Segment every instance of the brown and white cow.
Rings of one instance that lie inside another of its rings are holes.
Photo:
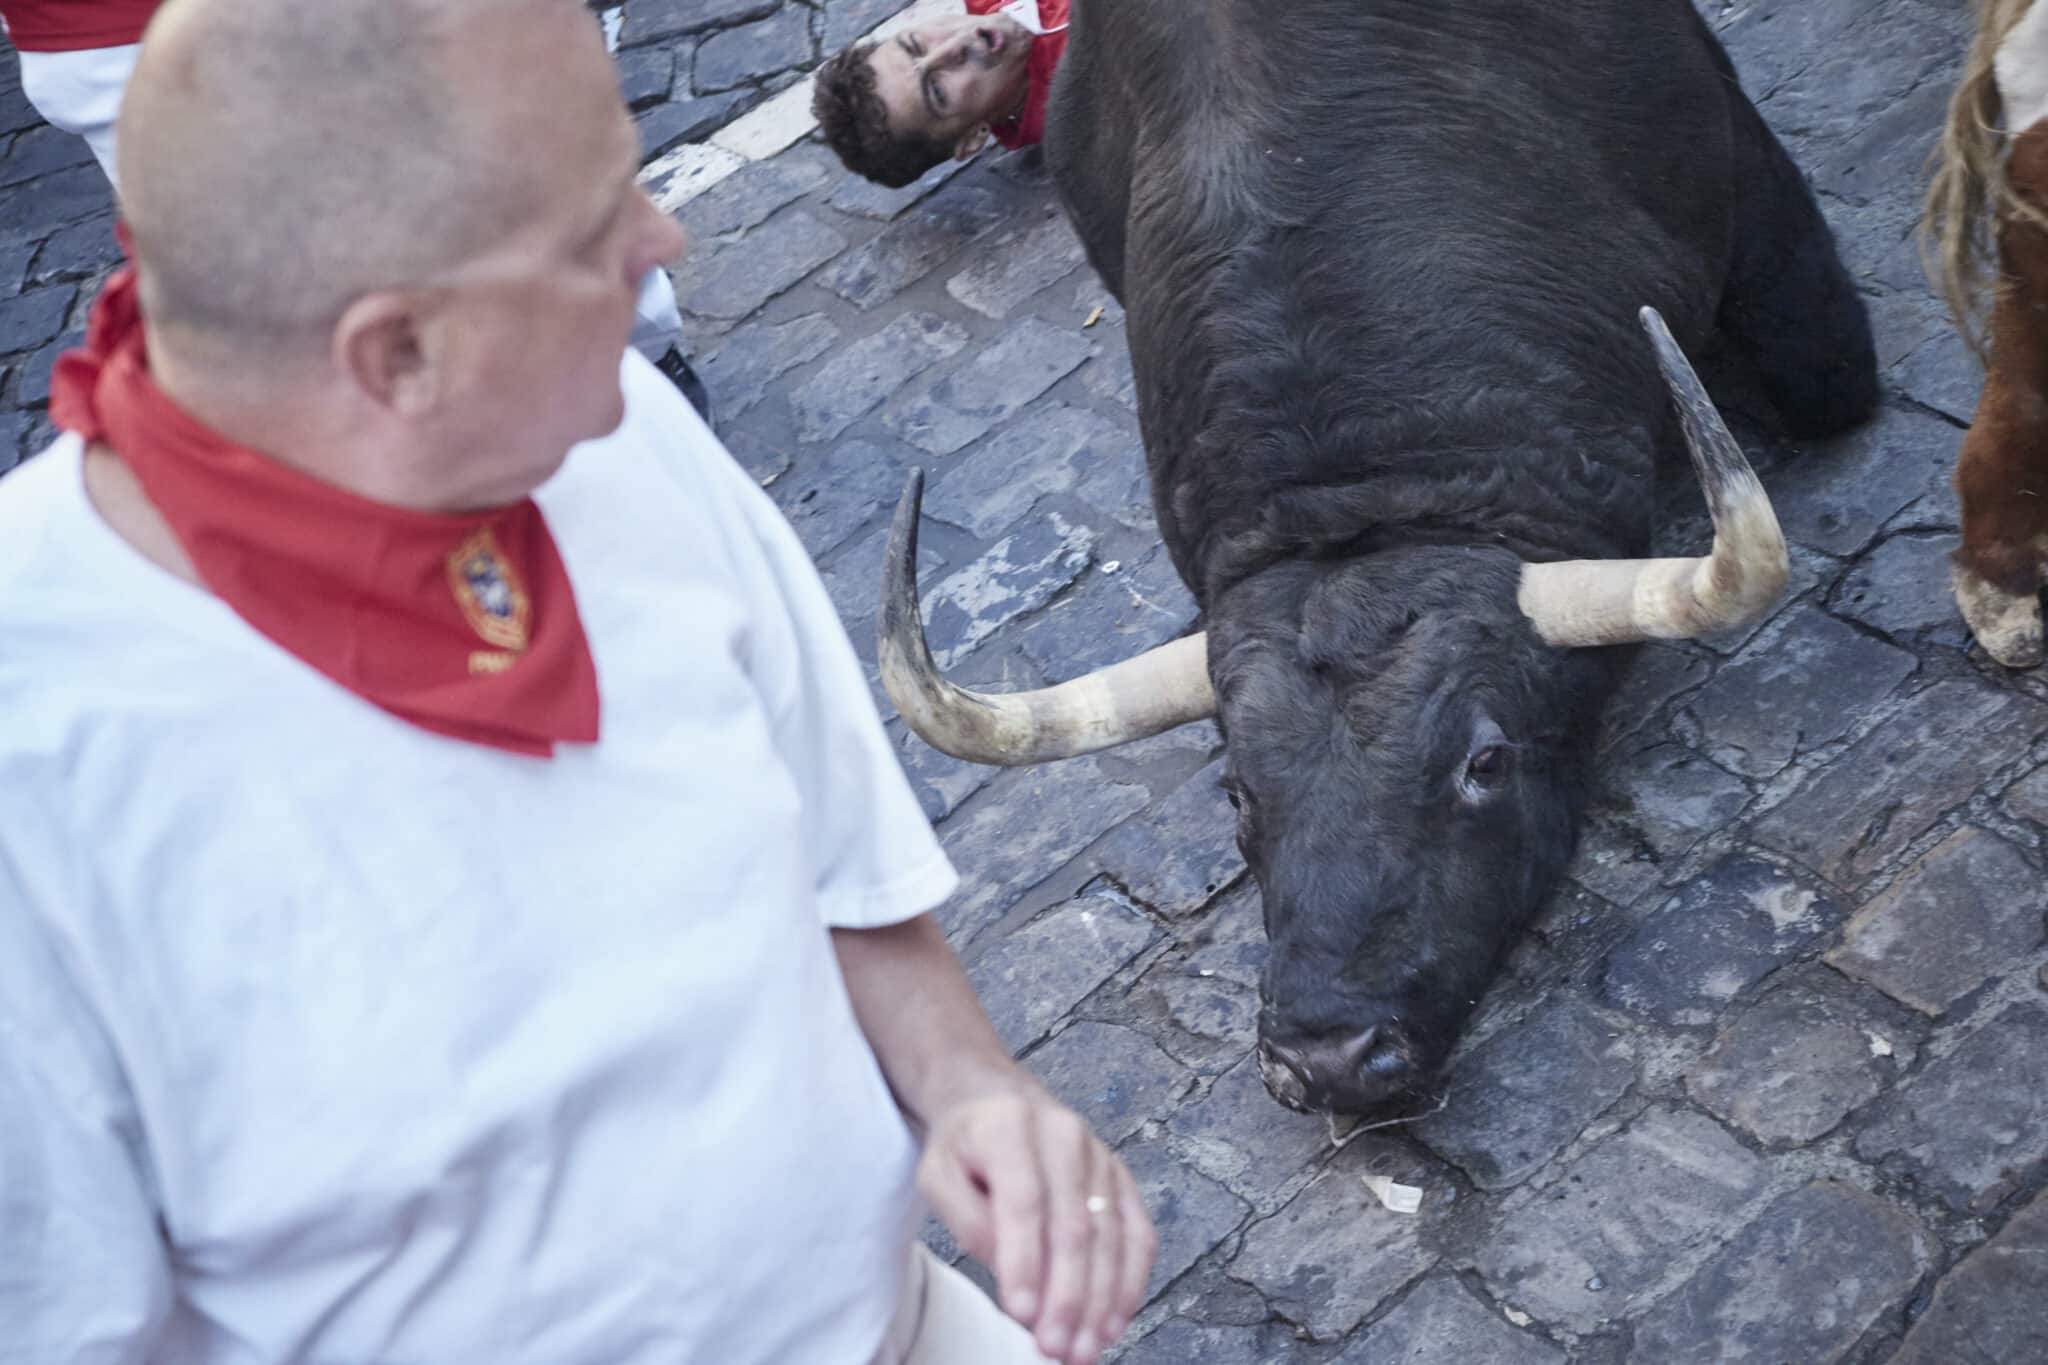
[[[1961,505],[1961,542],[1951,572],[1957,602],[1976,639],[1993,658],[2010,667],[2031,667],[2044,657],[2040,591],[2048,571],[2048,4],[2025,0],[1984,0],[1964,75],[1952,99],[1925,215],[1932,269],[1962,330],[1985,365],[1987,377],[1954,474]],[[1985,257],[1995,253],[1996,277],[1986,280]]]

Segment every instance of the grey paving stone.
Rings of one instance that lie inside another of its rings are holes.
[[[635,119],[644,163],[682,143],[699,140],[723,126],[742,100],[751,96],[751,90],[741,89],[698,96],[685,95],[673,101],[657,104],[639,113]]]
[[[47,174],[83,165],[96,165],[85,139],[44,124],[25,131],[8,145],[4,156],[0,156],[0,188],[19,185]]]
[[[1446,1076],[1447,1105],[1410,1129],[1416,1138],[1462,1169],[1480,1189],[1495,1190],[1515,1186],[1563,1150],[1599,1114],[1628,1090],[1634,1079],[1634,1049],[1621,1026],[1580,1000],[1561,995],[1540,1005],[1526,1020],[1496,1033],[1457,1059]]]
[[[1062,331],[1031,317],[1006,328],[993,342],[955,370],[930,376],[912,385],[883,411],[882,422],[904,439],[934,455],[951,455],[1010,417],[1073,370],[1087,357],[1088,345],[1076,334]]]
[[[1718,1117],[1771,1145],[1804,1145],[1832,1131],[1848,1115],[1877,1096],[1911,1059],[1911,1044],[1894,1036],[1875,1018],[1853,1004],[1799,983],[1773,992],[1728,1022],[1707,1052],[1686,1070],[1686,1085],[1692,1098]],[[1890,1055],[1880,1056],[1872,1037],[1882,1039]]]
[[[755,84],[773,74],[811,63],[815,56],[809,27],[810,10],[802,4],[785,4],[775,13],[760,20],[724,29],[700,40],[690,71],[692,89],[701,94],[715,93],[745,84]]]
[[[2048,903],[2048,885],[2011,844],[1982,830],[1965,827],[1940,844],[1853,917],[1841,946],[1827,954],[1827,961],[1847,975],[1867,982],[1911,1007],[1936,1017],[1995,975],[2009,970],[2042,944]]]
[[[1208,1325],[1177,1317],[1168,1320],[1133,1346],[1120,1358],[1120,1365],[1243,1365],[1256,1361],[1265,1365],[1290,1358],[1291,1342],[1278,1334],[1282,1326],[1265,1327]]]
[[[1025,1065],[1056,1095],[1087,1120],[1094,1132],[1112,1146],[1123,1142],[1149,1120],[1158,1117],[1185,1092],[1190,1080],[1187,1071],[1138,1031],[1114,1025],[1084,1021],[1068,1028],[1025,1058]]]
[[[1155,941],[1159,931],[1121,897],[1106,891],[1091,891],[1071,899],[1008,934],[988,942],[969,967],[969,975],[1006,1045],[1015,1054],[1036,1041],[1081,1001]]]
[[[2048,764],[2043,764],[2016,782],[2005,791],[2003,799],[2008,809],[2020,817],[2042,825],[2048,825]]]
[[[942,843],[961,875],[962,887],[938,914],[956,948],[965,945],[1013,905],[1017,898],[1066,864],[1085,847],[1148,801],[1143,787],[1110,779],[1092,756],[1016,770],[990,786],[973,804],[959,811],[942,833]]]
[[[831,54],[859,39],[903,8],[902,0],[825,0],[825,21],[823,47],[826,54]]]
[[[10,295],[18,291],[26,277],[28,265],[38,248],[35,244],[24,242],[11,243],[0,243],[0,296]]]
[[[1216,1080],[1207,1095],[1180,1108],[1167,1123],[1177,1148],[1197,1167],[1263,1210],[1281,1188],[1330,1149],[1329,1128],[1324,1120],[1283,1108],[1266,1093],[1255,1058],[1248,1055]]]
[[[1135,410],[1136,404],[1135,377],[1127,345],[1121,336],[1103,343],[1083,373],[1082,382],[1095,396],[1115,401]]]
[[[821,154],[815,149],[802,144],[767,161],[748,164],[684,206],[678,217],[688,238],[699,243],[757,226],[782,208],[822,185],[835,170],[826,164],[830,154]]]
[[[2012,1218],[1998,1235],[1976,1250],[1942,1280],[1930,1304],[1907,1335],[1889,1365],[2015,1365],[2019,1362],[2048,1360],[2048,1195],[2040,1195]]]
[[[1086,570],[1097,537],[1088,527],[1071,524],[1057,514],[1026,524],[924,595],[922,606],[933,657],[942,670],[951,667],[1007,622],[1044,604]]]
[[[903,489],[905,469],[891,450],[875,442],[851,439],[811,453],[771,487],[771,493],[813,559],[829,554],[892,507]]]
[[[738,320],[793,285],[845,248],[846,239],[799,207],[770,220],[740,239],[710,253],[687,257],[678,277],[688,280],[687,291],[679,290],[682,307],[688,312],[721,320]]]
[[[1105,841],[1097,856],[1100,866],[1140,903],[1168,917],[1183,918],[1201,909],[1245,872],[1245,864],[1235,842],[1237,819],[1219,782],[1225,762],[1220,758],[1201,770],[1152,810],[1123,824]]]
[[[111,190],[105,177],[95,163],[53,173],[0,197],[0,246],[41,239],[57,228],[88,217],[106,214],[112,206]]]
[[[1002,319],[1061,280],[1084,262],[1083,248],[1072,227],[1056,206],[1049,206],[1037,222],[1011,226],[985,241],[965,268],[946,281],[946,292],[965,306],[992,319]]]
[[[927,515],[983,538],[1008,528],[1045,495],[1067,491],[1126,447],[1129,438],[1115,426],[1088,410],[1052,403],[1033,407],[1005,430],[975,444],[940,470],[924,502]]]
[[[1645,1112],[1629,1128],[1599,1144],[1573,1164],[1569,1177],[1502,1217],[1494,1233],[1480,1243],[1475,1262],[1493,1295],[1504,1303],[1583,1333],[1638,1310],[1684,1252],[1726,1240],[1746,1219],[1766,1188],[1766,1166],[1711,1120],[1683,1111],[1656,1108]]]
[[[1228,1267],[1228,1274],[1257,1288],[1274,1311],[1303,1327],[1317,1341],[1342,1338],[1406,1284],[1435,1264],[1437,1253],[1424,1247],[1420,1233],[1442,1201],[1443,1180],[1406,1150],[1367,1136],[1353,1140],[1325,1170],[1278,1212],[1253,1224]],[[1425,1190],[1422,1215],[1403,1215],[1386,1210],[1360,1180],[1368,1168]]]
[[[1196,619],[1197,609],[1162,547],[1155,547],[1136,565],[1111,560],[1101,565],[1071,592],[1022,629],[1017,638],[1018,647],[1050,678],[1062,681],[1139,654],[1183,635]]]
[[[1682,887],[1610,955],[1601,983],[1602,996],[1619,1006],[1668,1024],[1697,1025],[1711,1022],[1730,1000],[1840,922],[1843,911],[1822,887],[1759,859],[1731,855]]]
[[[1788,613],[1783,624],[1723,668],[1686,705],[1682,714],[1696,730],[1696,746],[1722,766],[1754,779],[1774,776],[1797,756],[1842,738],[1866,708],[1888,695],[1918,667],[1913,655],[1867,636],[1810,606],[1799,606]],[[1813,684],[1821,677],[1829,680],[1825,688]]]
[[[969,163],[948,157],[908,185],[893,190],[858,175],[846,174],[827,202],[829,206],[842,212],[879,221],[891,221],[963,170]],[[880,3],[895,4],[897,0],[879,0]],[[834,46],[828,36],[826,46],[830,50]]]
[[[638,111],[668,98],[675,81],[675,57],[673,52],[663,47],[646,46],[626,50],[616,54],[615,63],[622,97],[630,110]]]
[[[1143,1026],[1186,1063],[1209,1075],[1228,1069],[1250,1052],[1257,1040],[1259,976],[1269,951],[1264,937],[1257,888],[1248,879],[1223,896],[1200,930],[1181,951],[1162,956],[1127,990],[1126,1004]]]
[[[1958,544],[1955,535],[1943,533],[1909,533],[1892,536],[1864,555],[1847,573],[1828,599],[1830,609],[1895,637],[1936,630],[1950,632],[1959,643],[1964,629],[1951,595],[1948,554]]]
[[[1822,1179],[1780,1199],[1702,1267],[1686,1286],[1652,1309],[1635,1330],[1636,1358],[1678,1365],[1699,1361],[1703,1365],[1828,1365],[1843,1358],[1876,1319],[1908,1295],[1931,1260],[1934,1241],[1911,1215],[1861,1189]],[[1787,1269],[1796,1265],[1817,1270],[1788,1285]]]
[[[1599,746],[1603,751],[1644,729],[1670,701],[1699,687],[1713,671],[1706,658],[1684,646],[1655,642],[1639,648],[1622,682],[1603,714]]]
[[[710,393],[714,395],[719,421],[729,422],[755,406],[782,375],[820,357],[838,341],[839,329],[822,315],[813,313],[779,324],[754,326],[739,331],[717,351],[692,361]]]
[[[895,318],[878,331],[845,347],[789,395],[799,438],[807,442],[829,440],[888,397],[890,393],[932,365],[960,351],[969,341],[968,333],[957,324],[928,313],[911,312]]]
[[[1470,1365],[1563,1365],[1567,1358],[1563,1351],[1530,1332],[1517,1329],[1465,1290],[1453,1277],[1435,1276],[1420,1283],[1395,1309],[1365,1332],[1332,1365],[1445,1365],[1449,1362],[1466,1362]]]
[[[35,289],[12,298],[0,299],[0,355],[32,350],[52,340],[62,331],[76,292],[71,287],[61,285]]]
[[[1142,441],[1134,416],[1118,425],[1122,441],[1111,448],[1109,454],[1084,475],[1073,492],[1085,502],[1111,515],[1118,523],[1155,540],[1159,533],[1154,515],[1150,483]]]
[[[788,443],[770,439],[748,429],[725,425],[720,433],[721,441],[745,471],[762,487],[771,487],[794,466]]]
[[[1916,400],[1965,424],[1972,419],[1982,387],[1983,371],[1958,334],[1949,329],[1936,333],[1888,371],[1889,379]]]
[[[1121,1154],[1137,1183],[1160,1240],[1145,1291],[1145,1300],[1153,1298],[1238,1228],[1251,1212],[1250,1206],[1223,1185],[1176,1158],[1165,1146],[1140,1136],[1126,1144]]]
[[[1875,26],[1860,21],[1874,6],[1797,4],[1794,0],[1765,0],[1728,27],[1724,35],[1747,86],[1760,48],[1769,47],[1780,61],[1796,60],[1801,63],[1779,81],[1746,87],[1760,92],[1762,109],[1784,135],[1803,138],[1843,137],[1884,112],[1930,73],[1955,70],[1968,30],[1935,14],[1932,7],[1896,1],[1884,6],[1884,24]]]
[[[1787,537],[1828,554],[1846,557],[1858,554],[1901,509],[1949,480],[1957,441],[1954,429],[1933,416],[1887,409],[1875,420],[1835,440],[1814,445],[1770,477],[1770,495]]]
[[[1926,689],[1765,815],[1755,828],[1758,840],[1802,860],[1839,885],[1852,886],[1862,882],[1951,808],[1965,801],[1992,772],[2006,764],[2048,725],[2048,709],[2030,700],[1969,682],[1951,681]]]
[[[99,275],[120,262],[121,253],[114,235],[112,215],[101,215],[72,224],[51,235],[35,253],[34,263],[28,270],[27,279],[32,285],[75,281]]]
[[[985,184],[953,184],[923,202],[876,238],[853,251],[820,276],[817,283],[861,309],[869,309],[888,300],[935,269],[944,260],[998,224],[1014,206]]]
[[[964,761],[939,752],[905,730],[896,735],[898,757],[928,819],[936,824],[948,818],[954,810],[989,783],[1001,769]]]
[[[1986,1212],[2030,1176],[2048,1151],[2048,1011],[2036,1004],[2012,1006],[1983,1024],[1952,1053],[1933,1062],[1873,1107],[1872,1117],[1856,1140],[1856,1152],[1866,1160],[1894,1159],[1952,1207],[1965,1212]]]
[[[1622,824],[1640,836],[1661,860],[1679,859],[1700,840],[1732,820],[1749,800],[1749,791],[1743,782],[1692,751],[1676,744],[1659,744],[1612,760],[1601,776],[1601,790],[1594,803],[1594,813]]]
[[[628,5],[620,37],[621,46],[628,48],[644,43],[762,18],[774,12],[784,0],[634,0]]]
[[[1566,875],[1571,882],[1616,905],[1625,907],[1634,905],[1654,891],[1665,872],[1663,860],[1651,843],[1617,814],[1605,814],[1595,808],[1582,823],[1577,845]]]

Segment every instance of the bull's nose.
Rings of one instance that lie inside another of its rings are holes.
[[[1358,1033],[1307,1039],[1262,1039],[1260,1046],[1261,1071],[1269,1091],[1281,1102],[1295,1109],[1346,1112],[1369,1110],[1411,1090],[1419,1075],[1411,1044],[1396,1025],[1381,1024]]]

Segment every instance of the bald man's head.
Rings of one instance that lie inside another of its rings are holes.
[[[591,127],[610,131],[624,117],[595,25],[577,0],[169,0],[152,24],[121,115],[119,149],[123,207],[133,236],[146,313],[158,328],[206,335],[237,349],[319,340],[352,301],[371,291],[422,283],[505,242],[577,182],[563,162],[608,157],[610,145],[592,146]]]

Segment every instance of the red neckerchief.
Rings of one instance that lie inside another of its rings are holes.
[[[1025,99],[1016,115],[990,126],[991,136],[1002,146],[1012,149],[1038,144],[1042,139],[1051,83],[1068,38],[1068,29],[1034,37],[1027,61],[1027,82]],[[1042,25],[1056,28],[1069,22],[1070,0],[1038,0]],[[967,11],[974,14],[993,13],[1005,0],[968,0]]]
[[[596,671],[566,570],[539,507],[531,500],[477,514],[433,514],[379,504],[318,480],[208,430],[159,390],[150,377],[133,270],[113,275],[93,307],[84,346],[59,357],[52,376],[52,421],[91,442],[104,441],[132,471],[207,586],[263,635],[334,681],[406,721],[439,734],[542,758],[559,742],[595,742],[600,728]]]

